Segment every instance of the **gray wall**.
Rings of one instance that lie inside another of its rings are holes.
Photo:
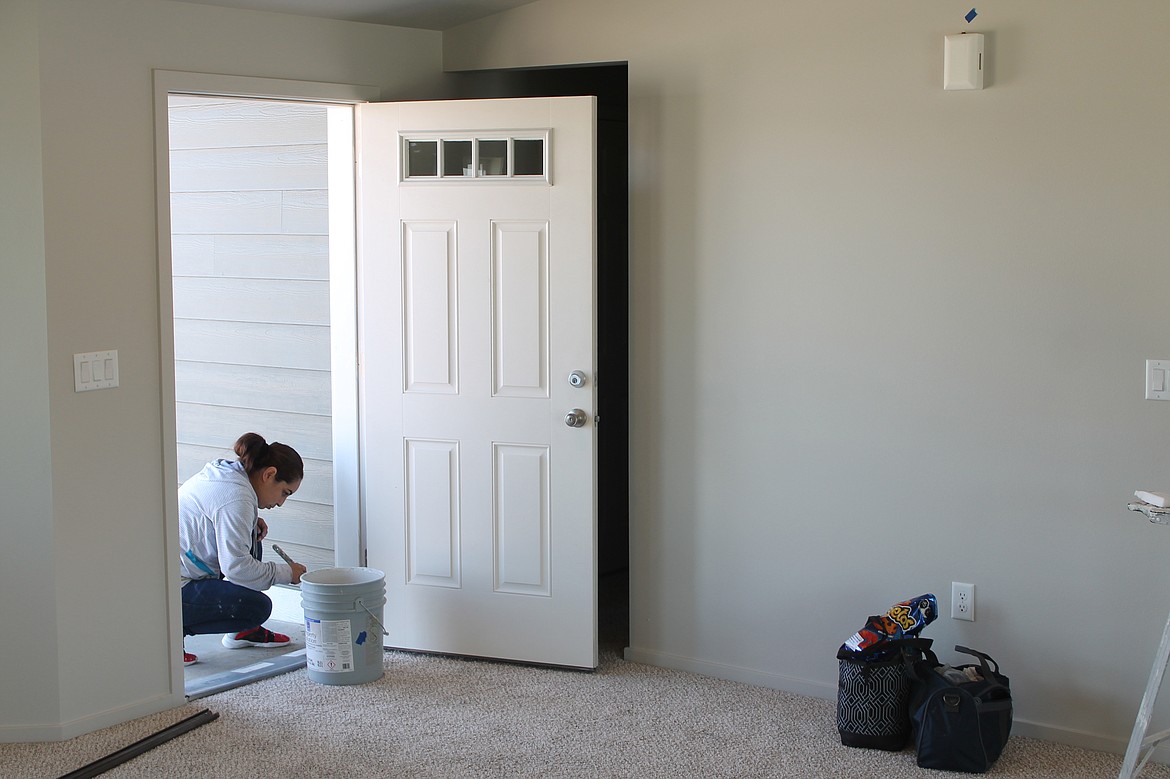
[[[1002,661],[1016,688],[1019,731],[1119,749],[1132,723],[1170,602],[1170,531],[1124,509],[1135,488],[1169,486],[1170,404],[1143,401],[1143,360],[1170,356],[1164,291],[1170,288],[1170,146],[1170,52],[1164,44],[1170,4],[989,0],[970,25],[962,17],[970,7],[934,2],[615,0],[538,2],[444,33],[445,65],[453,70],[629,60],[631,162],[631,657],[833,698],[837,648],[866,618],[905,598],[934,591],[948,614],[951,580],[976,583],[977,623],[940,619],[927,630],[950,659],[955,642],[984,649]],[[943,36],[968,30],[987,33],[988,89],[946,93],[941,89]]]
[[[0,496],[0,621],[15,628],[37,630],[36,638],[6,632],[0,674],[0,687],[5,691],[0,707],[0,731],[18,711],[22,722],[54,723],[59,720],[59,695],[51,458],[49,430],[49,384],[44,222],[41,147],[40,74],[36,8],[30,3],[0,3],[0,103],[25,109],[0,112],[0,192],[0,358],[19,369],[0,372]]]
[[[1118,748],[1133,719],[1170,594],[1167,531],[1123,510],[1133,488],[1165,488],[1170,406],[1141,400],[1142,360],[1168,357],[1164,290],[1170,287],[1170,149],[1164,144],[1170,59],[1163,41],[1170,5],[989,1],[971,26],[954,7],[922,0],[880,5],[806,0],[720,3],[717,19],[690,0],[544,0],[443,36],[451,68],[629,60],[631,121],[632,657],[832,697],[836,646],[870,614],[924,590],[946,595],[951,579],[977,583],[978,623],[937,622],[928,631],[943,648],[960,641],[992,652],[1014,678],[1021,731]],[[0,697],[0,740],[61,737],[180,702],[170,671],[165,532],[151,79],[152,68],[382,85],[385,97],[423,97],[439,67],[438,35],[145,0],[9,0],[0,7],[0,91],[20,112],[4,112],[4,248],[0,345],[21,370],[4,375],[3,504],[0,621],[7,631],[0,688],[35,693]],[[942,35],[966,29],[989,32],[989,89],[972,94],[941,91]],[[74,394],[72,353],[119,348],[121,388]]]
[[[63,738],[182,703],[182,667],[176,667],[175,603],[167,562],[175,542],[164,519],[176,498],[165,477],[160,322],[152,69],[381,86],[386,98],[431,94],[440,72],[440,34],[151,0],[6,0],[0,7],[0,86],[5,105],[4,128],[1,225],[4,229],[0,321],[4,357],[21,368],[4,376],[4,426],[0,444],[4,492],[0,576],[0,620],[5,632],[0,682],[0,741]],[[120,388],[82,393],[73,390],[72,353],[108,348],[119,350]]]

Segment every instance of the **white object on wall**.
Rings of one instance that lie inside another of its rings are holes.
[[[1170,360],[1153,360],[1147,359],[1145,363],[1145,400],[1170,400]]]
[[[964,33],[945,36],[944,51],[944,90],[976,90],[983,89],[984,79],[984,35],[977,33]]]
[[[114,388],[119,386],[118,361],[118,350],[110,350],[98,352],[74,354],[75,392]]]

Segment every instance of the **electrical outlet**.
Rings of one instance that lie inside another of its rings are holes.
[[[951,617],[958,620],[975,621],[975,585],[970,583],[952,582],[952,602]]]

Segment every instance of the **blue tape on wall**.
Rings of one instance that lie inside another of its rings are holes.
[[[975,8],[972,8],[964,17],[968,23],[971,23],[976,16],[977,16],[977,12]]]

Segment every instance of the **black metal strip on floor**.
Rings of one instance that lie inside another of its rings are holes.
[[[59,779],[87,779],[101,774],[172,739],[218,718],[218,714],[206,709],[139,741],[74,771],[64,775]]]

